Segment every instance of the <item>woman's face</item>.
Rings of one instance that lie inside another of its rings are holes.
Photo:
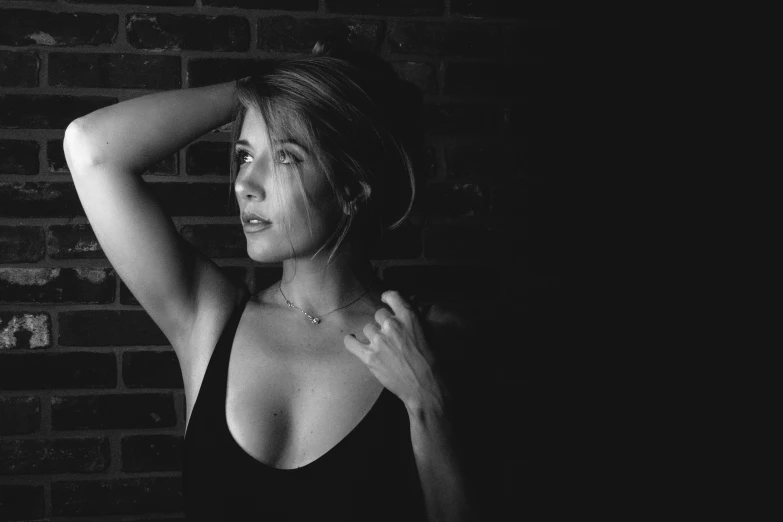
[[[332,234],[341,216],[341,211],[332,201],[332,189],[311,152],[299,145],[294,136],[267,136],[267,129],[263,117],[257,109],[249,108],[246,113],[235,149],[238,170],[235,186],[241,217],[247,213],[255,213],[272,223],[258,231],[252,229],[260,227],[251,223],[243,223],[249,257],[260,262],[278,262],[293,257],[292,243],[297,257],[308,258],[314,254]],[[301,171],[304,196],[297,178],[297,165]],[[306,199],[309,205],[312,237],[308,226]],[[290,243],[286,232],[286,222],[290,232]],[[328,253],[328,249],[324,249],[321,254]],[[276,164],[278,172],[274,170]]]

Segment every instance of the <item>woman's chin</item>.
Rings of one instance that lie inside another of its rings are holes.
[[[247,251],[248,257],[252,260],[256,262],[266,264],[283,262],[284,258],[271,252],[270,252],[268,248],[254,248],[253,245],[248,245]]]

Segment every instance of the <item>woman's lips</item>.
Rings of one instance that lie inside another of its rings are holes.
[[[263,231],[270,227],[271,227],[271,223],[260,222],[258,223],[244,223],[243,228],[245,233],[255,233]]]

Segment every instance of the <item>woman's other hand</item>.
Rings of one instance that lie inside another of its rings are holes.
[[[409,412],[413,413],[423,408],[435,408],[443,410],[447,391],[436,369],[436,357],[425,335],[425,330],[415,307],[401,296],[398,291],[385,291],[380,298],[392,309],[380,308],[375,312],[375,322],[366,324],[362,332],[370,342],[364,343],[360,341],[352,334],[346,335],[344,339],[345,347],[362,361],[383,385],[402,400]]]

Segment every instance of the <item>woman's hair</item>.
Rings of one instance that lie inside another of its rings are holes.
[[[328,208],[349,209],[349,216],[344,213],[334,232],[313,257],[330,244],[334,244],[328,263],[349,233],[358,235],[358,244],[368,252],[387,231],[399,227],[410,214],[416,192],[415,166],[423,157],[423,140],[419,130],[421,98],[417,90],[399,79],[388,63],[373,55],[345,47],[318,42],[310,54],[262,62],[263,69],[237,82],[239,106],[233,129],[231,147],[231,186],[238,171],[234,147],[239,136],[244,118],[249,108],[258,109],[266,124],[270,141],[293,138],[309,151],[319,170],[324,173],[332,189],[332,197],[323,203]],[[305,201],[311,236],[310,208],[304,189],[301,170],[296,169],[299,186]],[[273,162],[277,176],[277,163]]]

